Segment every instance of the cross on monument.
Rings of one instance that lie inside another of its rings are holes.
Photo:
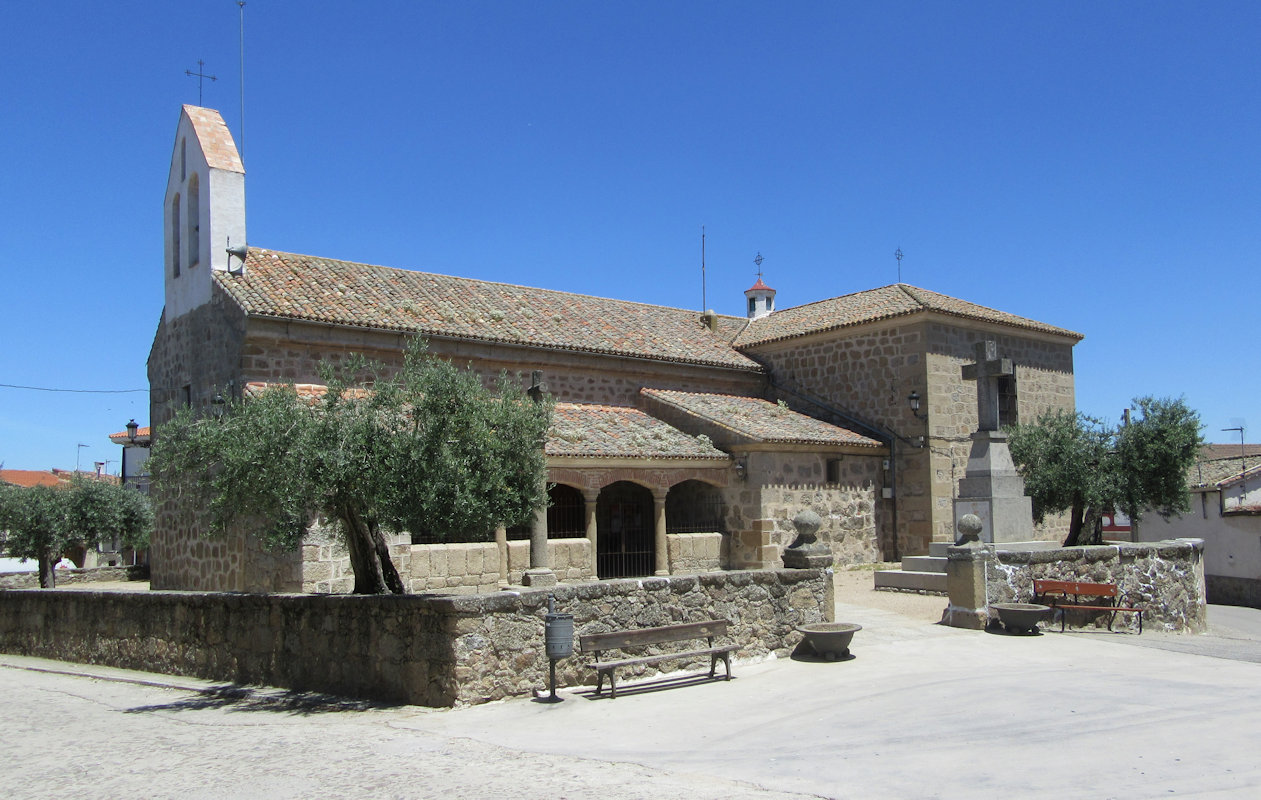
[[[208,78],[213,82],[217,80],[216,76],[203,73],[204,65],[204,60],[198,59],[199,70],[195,73],[190,70],[185,71],[187,76],[199,77],[199,100],[198,105],[202,107],[202,91],[203,79]]]
[[[989,340],[975,343],[976,363],[962,366],[962,378],[977,381],[978,431],[997,431],[999,427],[999,394],[998,381],[1000,377],[1014,375],[1014,369],[1010,359],[998,357],[996,342]]]

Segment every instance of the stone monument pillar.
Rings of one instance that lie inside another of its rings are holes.
[[[522,582],[525,586],[536,587],[554,587],[558,581],[551,565],[548,535],[547,508],[546,504],[536,510],[530,536],[530,566],[523,575]],[[537,370],[532,372],[531,387],[526,391],[535,402],[541,402],[543,395],[546,391],[546,384],[542,381],[543,373]],[[546,477],[542,482],[542,494],[546,497]],[[545,448],[545,440],[539,444]]]
[[[971,436],[972,444],[965,476],[960,482],[958,496],[954,502],[954,518],[956,531],[964,515],[973,514],[980,522],[979,541],[986,543],[1028,541],[1033,539],[1032,507],[1030,498],[1025,495],[1024,482],[1016,469],[1007,444],[1008,435],[999,430],[999,377],[1015,374],[1011,359],[998,358],[996,342],[984,341],[976,344],[976,364],[963,366],[963,379],[977,381],[979,429]]]

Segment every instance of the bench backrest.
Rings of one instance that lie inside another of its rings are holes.
[[[1117,597],[1119,587],[1115,584],[1063,581],[1036,579],[1034,583],[1034,593],[1038,596],[1050,594],[1076,595],[1098,597]]]
[[[583,635],[579,637],[581,650],[585,653],[610,649],[615,649],[723,636],[727,633],[728,620],[710,620],[706,621],[640,629]]]

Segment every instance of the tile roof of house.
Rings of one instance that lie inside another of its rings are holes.
[[[721,317],[717,334],[701,323],[699,312],[554,291],[251,248],[242,275],[216,271],[215,279],[247,314],[408,332],[437,337],[451,337],[761,371],[759,365],[730,346],[737,322]]]
[[[935,312],[964,319],[990,322],[1079,340],[1083,338],[1081,334],[923,289],[904,284],[896,284],[784,309],[751,321],[734,342],[737,349],[866,323],[924,312]]]
[[[67,473],[56,471],[47,471],[4,469],[0,469],[0,482],[6,483],[26,488],[37,486],[60,486],[64,484],[68,477]]]
[[[219,113],[211,109],[186,104],[181,108],[190,120],[208,164],[212,168],[244,173],[243,164],[230,132]]]
[[[784,406],[757,398],[718,394],[699,393],[643,388],[640,394],[686,413],[723,427],[746,439],[775,444],[814,444],[836,446],[882,447],[878,441],[794,411]]]
[[[148,444],[151,434],[151,430],[150,426],[142,426],[137,429],[135,443],[140,444]],[[124,431],[109,434],[109,438],[114,444],[125,445],[131,443],[128,432]]]
[[[546,445],[546,455],[554,457],[607,457],[630,458],[726,460],[728,456],[703,439],[689,435],[635,408],[590,404],[556,403]]]

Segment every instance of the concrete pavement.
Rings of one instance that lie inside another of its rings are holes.
[[[849,661],[831,664],[789,660],[735,665],[735,680],[662,688],[663,680],[610,700],[567,689],[558,705],[519,700],[454,710],[384,707],[273,690],[226,687],[197,681],[0,655],[0,696],[5,720],[0,775],[8,797],[44,797],[53,792],[74,797],[370,797],[517,798],[1050,797],[1257,796],[1261,781],[1253,744],[1261,739],[1261,664],[1251,657],[1261,645],[1247,633],[1261,612],[1210,609],[1213,636],[1083,633],[1019,637],[946,628],[892,611],[840,603],[837,618],[862,623]]]

